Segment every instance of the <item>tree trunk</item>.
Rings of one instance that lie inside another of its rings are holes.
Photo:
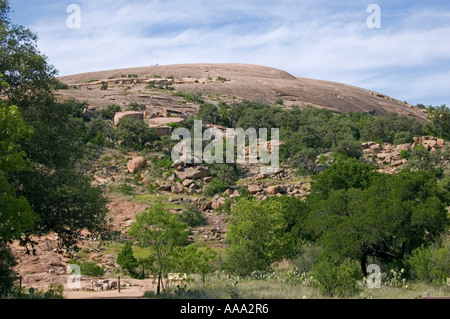
[[[158,280],[157,291],[157,295],[160,295],[160,291],[161,279],[161,274],[158,274]]]
[[[366,259],[366,255],[364,255],[360,260],[360,264],[362,272],[363,272],[364,277],[367,277],[367,272]]]

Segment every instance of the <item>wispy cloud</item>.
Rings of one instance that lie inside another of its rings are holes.
[[[399,0],[394,5],[387,1],[379,1],[382,11],[382,29],[367,29],[366,20],[369,15],[366,11],[367,5],[374,1],[349,1],[345,4],[329,0],[284,1],[162,0],[145,1],[133,0],[79,1],[82,11],[82,29],[68,29],[65,24],[66,15],[65,8],[71,1],[48,0],[33,4],[39,7],[45,6],[48,14],[30,18],[28,25],[38,32],[40,49],[60,71],[62,75],[99,70],[150,65],[155,63],[164,64],[203,62],[237,62],[259,64],[283,69],[297,76],[317,78],[342,82],[375,90],[412,103],[441,104],[450,103],[450,96],[447,83],[450,77],[450,7],[446,1],[430,1],[428,8],[416,1]],[[13,7],[20,0],[12,1]]]

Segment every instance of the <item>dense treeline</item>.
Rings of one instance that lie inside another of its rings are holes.
[[[205,123],[222,125],[226,127],[255,128],[280,128],[280,139],[285,143],[280,146],[280,159],[303,172],[308,174],[317,172],[316,158],[321,154],[332,152],[337,156],[359,159],[363,154],[360,142],[371,141],[382,143],[386,142],[396,144],[412,143],[414,136],[431,135],[448,139],[450,132],[450,109],[444,106],[438,108],[430,107],[429,121],[425,124],[406,116],[388,113],[384,116],[377,117],[364,113],[334,114],[330,111],[311,107],[301,110],[297,107],[287,110],[280,107],[258,103],[246,102],[240,105],[230,107],[222,102],[217,106],[210,104],[202,104],[196,118],[201,119]]]

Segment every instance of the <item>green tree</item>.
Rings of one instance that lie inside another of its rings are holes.
[[[26,232],[32,230],[38,217],[33,211],[27,199],[22,196],[17,196],[16,191],[8,179],[8,174],[15,173],[26,169],[27,165],[24,153],[19,142],[30,138],[32,130],[23,120],[20,112],[17,107],[13,106],[9,107],[4,103],[0,103],[0,297],[11,290],[13,283],[13,268],[16,264],[14,257],[11,253],[8,245],[13,240],[20,239]],[[0,84],[3,84],[0,76]]]
[[[188,235],[186,231],[187,225],[179,221],[178,217],[165,210],[161,204],[155,204],[152,207],[136,217],[136,221],[133,222],[129,230],[129,235],[139,242],[141,246],[149,249],[150,255],[147,261],[149,269],[153,276],[158,279],[157,290],[157,294],[161,294],[161,288],[163,284],[163,277],[167,275],[171,270],[176,268],[177,251],[187,244],[188,239]]]
[[[17,263],[9,247],[3,244],[0,244],[0,298],[10,293],[13,287],[14,283],[14,272],[13,267],[17,265]]]
[[[427,170],[435,172],[436,176],[440,176],[443,174],[446,167],[445,163],[449,161],[450,157],[447,149],[442,150],[440,149],[435,152],[430,152],[427,148],[422,145],[417,145],[411,152],[407,154],[408,163],[407,163],[406,167],[415,170]]]
[[[131,241],[127,241],[120,252],[119,253],[117,257],[117,264],[124,270],[133,275],[135,271],[135,268],[139,265],[137,260],[134,256],[132,248],[132,243]]]
[[[339,141],[334,149],[334,153],[335,157],[341,158],[345,159],[350,158],[360,159],[363,155],[363,150],[361,144],[358,143],[352,140],[345,140],[345,139]]]
[[[187,209],[183,211],[183,213],[179,215],[181,221],[185,223],[191,227],[196,227],[203,226],[205,223],[205,218],[200,210],[200,209],[193,205],[190,205]]]
[[[196,119],[201,120],[206,124],[215,124],[213,125],[221,124],[221,119],[222,117],[220,112],[217,106],[214,105],[209,103],[207,103],[201,105],[197,114]]]
[[[145,104],[141,104],[136,102],[131,102],[129,105],[128,110],[131,111],[145,111],[146,107],[146,105]]]
[[[438,107],[434,107],[430,106],[427,110],[427,118],[429,121],[425,126],[425,130],[432,135],[437,137],[441,137],[447,140],[450,140],[450,108],[445,105]]]
[[[10,107],[17,105],[26,124],[33,128],[34,134],[28,139],[21,139],[19,143],[26,156],[27,169],[13,172],[7,172],[7,177],[18,198],[26,198],[32,209],[40,218],[34,229],[27,232],[27,235],[55,231],[66,244],[73,244],[81,229],[94,230],[105,224],[104,218],[106,213],[105,201],[100,190],[90,187],[90,181],[76,170],[76,166],[84,152],[83,134],[84,130],[84,119],[82,113],[85,104],[72,101],[57,103],[52,89],[55,85],[56,70],[48,64],[46,57],[40,54],[37,48],[37,36],[26,28],[9,23],[9,7],[7,1],[2,0],[0,6],[1,16],[0,31],[0,73],[4,73],[4,80],[8,85],[1,85],[1,93],[7,96],[5,102]],[[30,238],[26,235],[25,242]]]
[[[305,224],[311,231],[312,236],[325,250],[327,254],[335,260],[349,258],[360,261],[362,270],[365,275],[367,258],[371,256],[386,262],[398,261],[402,262],[405,256],[421,245],[429,245],[437,240],[445,232],[448,222],[446,206],[448,205],[445,194],[437,185],[436,179],[432,173],[421,171],[413,172],[405,170],[396,175],[379,175],[370,180],[370,184],[366,188],[332,189],[327,196],[320,199],[312,197],[307,200],[310,207],[310,213]]]
[[[160,139],[155,129],[148,127],[144,122],[129,118],[124,118],[120,119],[119,126],[117,129],[117,136],[123,146],[136,151],[142,150],[148,145]]]
[[[362,279],[362,274],[356,262],[350,259],[346,259],[341,263],[336,263],[330,260],[322,259],[315,264],[311,270],[311,274],[314,279],[313,285],[317,287],[323,295],[330,297],[348,298],[354,296],[359,290],[357,285],[357,281]]]
[[[389,113],[384,116],[375,118],[374,120],[366,124],[362,132],[362,138],[367,141],[373,141],[393,143],[396,139],[396,135],[400,133],[405,133],[412,138],[414,136],[421,136],[423,129],[423,125],[416,120],[402,115],[400,116],[394,113]],[[413,142],[411,140],[407,142]]]
[[[112,105],[108,105],[108,106],[106,109],[98,111],[99,115],[100,113],[102,117],[107,120],[113,120],[115,115],[117,112],[121,112],[121,108],[119,105],[115,104],[110,104]]]
[[[317,195],[320,194],[326,196],[332,190],[338,190],[342,189],[346,190],[352,188],[365,188],[369,186],[371,179],[378,174],[374,172],[374,167],[358,160],[350,158],[346,160],[334,162],[329,168],[318,175],[314,176],[313,182],[311,186],[312,193]]]
[[[240,274],[247,274],[255,270],[265,270],[269,268],[273,262],[278,261],[289,254],[292,243],[292,239],[286,232],[287,222],[283,215],[281,204],[275,201],[259,202],[242,198],[238,202],[230,217],[227,236],[231,246],[227,252],[228,257],[227,261],[226,268],[233,272]]]
[[[217,253],[209,247],[203,249],[199,249],[196,245],[190,244],[184,250],[179,250],[179,254],[177,262],[179,271],[190,274],[200,274],[202,278],[203,283],[207,282],[206,281],[206,276],[214,270],[213,263],[217,258]]]
[[[37,104],[54,100],[50,90],[57,84],[55,77],[57,73],[53,66],[49,65],[46,60],[47,58],[41,54],[37,48],[37,35],[23,26],[11,24],[9,17],[10,8],[7,0],[1,0],[0,11],[0,62],[0,74],[4,74],[4,80],[10,85],[2,89],[1,93],[5,93],[12,105],[18,105],[22,110]]]
[[[91,180],[85,176],[72,170],[55,170],[50,172],[41,170],[22,171],[21,176],[23,190],[19,191],[30,203],[35,212],[39,215],[40,219],[35,225],[35,228],[28,234],[43,235],[53,232],[57,233],[60,241],[60,248],[73,248],[77,250],[76,243],[80,234],[84,230],[88,230],[94,235],[98,236],[106,230],[107,225],[105,217],[107,212],[106,204],[107,200],[103,195],[101,188],[91,186]]]
[[[86,131],[85,135],[84,140],[87,144],[89,142],[95,145],[102,146],[110,147],[115,145],[117,141],[117,138],[115,130],[111,123],[97,118],[93,118],[90,122],[86,124]]]
[[[420,247],[413,251],[407,262],[409,266],[412,277],[414,279],[420,280],[428,283],[432,283],[438,286],[444,285],[450,276],[450,246],[448,244],[442,247],[436,246],[424,247]]]
[[[285,196],[268,198],[265,202],[273,201],[281,205],[281,211],[286,222],[286,226],[285,231],[291,238],[292,242],[292,246],[289,254],[294,254],[297,246],[301,245],[306,237],[305,230],[304,232],[303,226],[306,219],[308,217],[309,209],[305,202],[298,198],[291,196],[283,195]]]

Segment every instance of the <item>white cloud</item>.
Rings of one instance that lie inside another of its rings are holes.
[[[386,20],[381,30],[368,29],[365,23],[368,15],[363,7],[355,11],[355,5],[347,10],[336,10],[325,2],[318,4],[314,1],[287,1],[258,3],[221,1],[193,0],[151,1],[82,1],[82,29],[72,30],[65,27],[65,15],[55,20],[59,24],[52,24],[44,17],[33,27],[40,35],[39,47],[63,75],[98,70],[159,64],[203,62],[236,62],[260,64],[283,69],[297,76],[317,78],[348,83],[391,94],[398,98],[424,99],[416,102],[433,103],[446,103],[441,99],[450,99],[447,90],[439,85],[430,85],[434,78],[442,80],[450,72],[450,12],[431,10],[408,10],[394,16],[392,12],[385,12]],[[440,63],[441,67],[436,68],[435,63]],[[414,91],[406,89],[413,86]]]

